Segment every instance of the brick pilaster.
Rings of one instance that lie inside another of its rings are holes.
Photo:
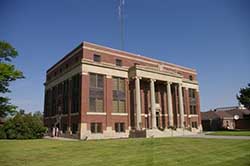
[[[112,83],[112,76],[107,75],[104,82],[104,88],[105,86],[104,91],[104,112],[106,112],[106,127],[112,127],[113,129],[112,118],[112,107],[113,103],[112,102],[113,98]]]

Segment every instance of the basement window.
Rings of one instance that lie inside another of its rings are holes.
[[[91,133],[102,133],[102,123],[91,123]]]
[[[192,124],[192,128],[198,128],[198,125],[196,121],[194,122],[192,122],[191,126]]]
[[[125,123],[115,123],[115,131],[118,132],[125,132]]]

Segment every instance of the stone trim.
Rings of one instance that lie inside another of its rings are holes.
[[[53,87],[54,86],[62,82],[67,79],[68,79],[75,75],[75,74],[82,73],[81,65],[76,66],[74,69],[73,69],[66,73],[60,77],[59,77],[56,79],[45,84],[45,90],[46,90]]]
[[[86,115],[106,115],[106,112],[87,112]]]
[[[112,112],[111,115],[116,116],[128,116],[128,113],[118,113]]]
[[[63,59],[65,56],[61,59],[62,61],[57,64],[56,64],[49,69],[48,68],[47,74],[51,73],[55,68],[63,63],[69,59],[76,54],[79,53],[80,50],[83,49],[83,46],[80,47],[79,46],[81,45],[78,46],[79,48],[77,50],[73,50],[73,51],[69,56],[64,59]]]
[[[199,85],[197,84],[189,83],[183,82],[182,85],[184,88],[197,89],[195,90],[199,91]]]
[[[198,117],[198,114],[191,114],[188,116],[189,118],[194,117]]]
[[[172,74],[170,75],[169,73],[167,74],[161,71],[151,71],[153,70],[144,69],[140,67],[135,67],[137,68],[131,68],[129,72],[129,77],[133,77],[137,76],[140,77],[153,79],[163,81],[168,81],[176,83],[182,83],[182,76],[178,75],[172,75]]]
[[[87,72],[100,74],[105,75],[120,77],[124,78],[128,78],[128,74],[127,69],[122,69],[119,67],[109,66],[99,63],[94,63],[90,61],[84,60],[82,60],[82,72]]]

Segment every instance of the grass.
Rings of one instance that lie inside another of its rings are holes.
[[[170,166],[183,165],[187,166],[200,165],[210,165],[208,166],[221,165],[225,166],[234,165],[241,166],[250,165],[250,140],[197,139],[189,138],[156,138],[152,139],[138,139],[116,140],[85,141],[69,141],[47,140],[43,139],[39,140],[0,140],[0,166],[19,166],[23,165],[30,166],[82,166],[113,166],[117,165],[122,166],[150,166],[154,165],[165,166],[169,165]]]
[[[211,135],[226,136],[250,136],[250,131],[215,131],[217,132],[212,132],[207,134],[207,135]]]

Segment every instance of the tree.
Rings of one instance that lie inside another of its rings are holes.
[[[250,82],[247,87],[243,88],[241,88],[239,92],[240,94],[241,95],[237,95],[237,97],[238,101],[242,104],[247,108],[250,109]]]
[[[21,112],[15,113],[17,114],[13,117],[8,119],[0,129],[0,139],[33,139],[40,138],[43,136],[47,129],[43,125],[43,123],[39,114],[35,113],[36,114],[27,113],[23,112],[23,110],[19,111]]]
[[[15,68],[15,66],[11,64],[13,58],[15,58],[18,56],[18,52],[8,43],[4,41],[0,41],[0,93],[3,94],[11,92],[9,88],[9,83],[18,79],[24,78],[23,73]],[[12,105],[9,98],[2,96],[0,96],[0,117],[5,117],[10,114],[14,113],[16,109],[16,106]]]

